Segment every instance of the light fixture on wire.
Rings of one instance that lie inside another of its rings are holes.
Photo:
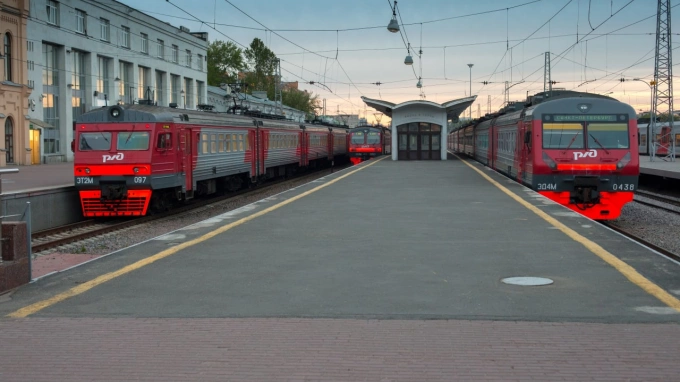
[[[407,65],[413,65],[414,62],[412,57],[410,54],[410,42],[408,45],[407,51],[408,53],[404,61],[404,64]]]
[[[387,27],[388,31],[394,33],[396,33],[400,31],[399,25],[396,18],[396,9],[397,1],[395,0],[394,3],[393,10],[393,14],[392,18]]]
[[[420,76],[416,85],[417,88],[422,88],[422,81]]]

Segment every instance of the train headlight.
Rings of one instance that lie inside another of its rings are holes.
[[[542,158],[543,160],[548,166],[550,168],[553,170],[555,170],[557,169],[557,165],[555,161],[551,158],[544,152],[543,151]]]
[[[134,173],[138,173],[139,172],[139,168],[138,167],[134,167],[133,170]]]
[[[88,175],[90,173],[90,169],[89,168],[85,168],[85,171]]]
[[[116,108],[113,108],[111,111],[111,116],[114,118],[118,118],[120,114],[120,110]]]
[[[617,164],[616,166],[618,170],[620,170],[624,167],[630,162],[631,158],[630,152],[628,152]]]

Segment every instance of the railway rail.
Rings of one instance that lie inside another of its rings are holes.
[[[671,213],[680,215],[680,199],[646,191],[638,190],[635,194],[634,202],[657,209],[663,210]],[[614,221],[602,221],[601,224],[634,240],[656,251],[669,258],[680,262],[680,254],[674,252],[664,248],[648,240],[647,240],[632,232],[616,225]]]
[[[72,244],[88,239],[141,224],[164,219],[188,212],[195,212],[205,208],[210,208],[217,203],[231,203],[250,196],[265,193],[275,187],[279,187],[291,182],[303,180],[307,178],[311,180],[325,176],[336,170],[343,169],[350,166],[339,166],[332,169],[325,169],[287,179],[270,182],[265,185],[230,193],[227,195],[197,200],[184,206],[178,207],[166,212],[137,218],[123,218],[105,221],[99,220],[88,220],[51,229],[37,232],[32,235],[31,248],[34,254],[65,245]]]

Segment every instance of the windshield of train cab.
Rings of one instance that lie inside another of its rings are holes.
[[[109,151],[111,147],[111,132],[97,132],[95,133],[80,133],[79,142],[79,147],[78,145],[80,151]]]
[[[375,131],[369,131],[367,135],[367,144],[379,144],[380,142],[380,137],[379,132]]]
[[[364,144],[365,142],[365,135],[363,131],[357,131],[351,133],[351,143],[354,144]]]
[[[628,115],[543,115],[543,149],[626,149],[630,147],[628,128]]]

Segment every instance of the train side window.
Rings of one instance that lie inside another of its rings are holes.
[[[160,133],[158,134],[157,145],[157,149],[166,150],[171,150],[172,148],[172,134],[170,133]]]
[[[218,137],[218,152],[223,153],[224,151],[224,134],[219,134]]]
[[[676,150],[679,146],[680,148],[680,134],[676,134],[675,137],[675,144]]]
[[[217,137],[215,133],[211,134],[211,153],[216,153],[217,151]]]
[[[638,133],[639,138],[638,138],[640,146],[646,146],[647,142],[647,138],[646,134],[642,134]]]
[[[205,154],[209,152],[209,148],[208,144],[209,144],[208,138],[208,134],[207,133],[203,133],[202,136],[201,142],[202,144],[202,153]]]
[[[240,134],[239,137],[239,151],[244,151],[244,145],[243,138],[243,134]]]
[[[237,151],[237,136],[236,134],[232,134],[232,140],[231,138],[232,143],[231,145],[233,153]]]
[[[249,148],[249,135],[247,132],[244,136],[244,139],[246,150]]]

